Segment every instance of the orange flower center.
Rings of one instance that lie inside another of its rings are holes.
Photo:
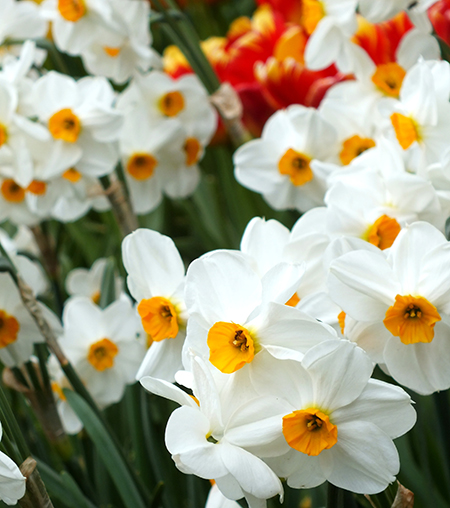
[[[12,203],[18,203],[22,202],[25,198],[25,189],[18,185],[14,180],[10,179],[5,179],[1,186],[1,192],[5,200]]]
[[[343,147],[340,153],[340,159],[343,165],[348,165],[352,160],[360,155],[367,150],[375,146],[375,141],[370,138],[363,138],[358,135],[354,135],[343,142]]]
[[[128,161],[127,166],[127,170],[129,174],[133,177],[138,180],[145,180],[152,177],[154,173],[155,169],[158,164],[157,159],[153,155],[145,153],[134,153]]]
[[[395,131],[395,133],[399,143],[404,150],[408,149],[415,141],[421,141],[421,137],[419,127],[417,123],[411,117],[407,117],[399,113],[393,113],[390,118]]]
[[[101,296],[101,292],[98,290],[92,294],[91,299],[96,305],[99,305]]]
[[[89,362],[96,370],[101,371],[114,367],[114,359],[118,352],[118,348],[112,341],[107,338],[104,338],[99,341],[91,345],[89,350],[88,357]]]
[[[55,381],[52,381],[51,384],[52,391],[56,394],[61,401],[66,401],[66,397],[60,384]]]
[[[191,138],[187,138],[183,147],[186,155],[186,159],[185,162],[187,166],[191,166],[199,161],[201,154],[201,145],[199,141],[193,137],[189,137]]]
[[[159,102],[159,108],[163,115],[170,117],[173,117],[177,115],[183,110],[185,106],[185,102],[184,97],[181,93],[177,91],[165,93],[160,99]]]
[[[77,183],[82,177],[81,173],[74,168],[70,168],[64,172],[62,176],[64,178],[67,180],[72,183]]]
[[[300,298],[297,293],[294,293],[290,299],[285,303],[285,305],[293,307],[296,307],[299,302],[300,302]]]
[[[318,456],[323,450],[328,449],[335,445],[337,441],[337,427],[331,423],[328,416],[317,408],[307,408],[309,409],[296,411],[283,417],[282,429],[285,438],[289,446],[297,450],[310,456]]]
[[[71,143],[75,143],[77,140],[81,130],[81,123],[79,119],[70,108],[64,108],[53,115],[49,120],[48,127],[53,137]]]
[[[66,20],[72,22],[76,22],[86,14],[86,8],[85,4],[83,0],[58,0],[58,10],[62,17]]]
[[[34,180],[28,185],[27,189],[25,190],[33,194],[38,195],[40,196],[45,194],[47,187],[46,183],[42,181]]]
[[[109,56],[113,58],[115,58],[120,54],[121,48],[117,47],[110,47],[104,46],[106,47],[103,47],[104,52]]]
[[[346,313],[343,311],[341,311],[338,315],[338,321],[341,331],[342,334],[344,334],[345,324]]]
[[[8,314],[6,311],[0,310],[0,348],[3,348],[11,344],[17,340],[18,333],[20,329],[20,325],[14,316]]]
[[[140,302],[137,309],[142,321],[142,325],[146,333],[150,335],[153,341],[159,341],[176,337],[179,331],[178,316],[175,306],[168,299],[161,297],[154,297],[149,299],[145,299]]]
[[[289,148],[281,158],[278,163],[278,169],[280,174],[289,176],[292,183],[296,186],[301,186],[312,180],[314,175],[310,167],[311,158],[304,154],[293,149]]]
[[[395,303],[387,311],[383,322],[385,326],[394,336],[398,336],[403,344],[429,343],[433,340],[435,323],[442,320],[436,308],[425,298],[408,295],[402,296],[398,294],[395,298]]]
[[[386,95],[390,97],[398,98],[400,91],[406,72],[400,65],[394,62],[379,65],[372,77],[372,82]]]
[[[6,127],[0,124],[0,147],[7,142],[7,132]]]
[[[321,19],[325,16],[325,10],[322,2],[318,0],[303,0],[302,7],[301,21],[300,22],[307,34],[310,35],[313,33]]]
[[[365,236],[366,241],[383,250],[391,247],[402,228],[396,220],[385,215],[383,215],[369,228]]]
[[[247,329],[237,324],[225,322],[217,322],[210,328],[207,338],[207,344],[210,350],[210,355],[209,359],[212,364],[222,372],[229,374],[234,372],[243,367],[246,363],[250,363],[253,359],[255,354],[255,341]]]

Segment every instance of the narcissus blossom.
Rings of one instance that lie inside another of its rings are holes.
[[[1,478],[0,489],[0,500],[9,505],[16,505],[18,500],[22,498],[25,494],[26,488],[26,479],[22,474],[16,463],[4,453],[0,451],[0,474]],[[2,427],[0,423],[0,440],[3,433]]]
[[[305,356],[301,363],[286,361],[284,368],[274,377],[267,371],[265,380],[276,387],[291,406],[291,411],[283,416],[282,433],[290,448],[287,454],[266,460],[279,476],[287,478],[288,485],[295,488],[310,488],[320,485],[326,480],[338,487],[362,494],[372,494],[382,491],[394,480],[399,468],[399,457],[392,439],[404,434],[414,425],[416,417],[409,395],[401,388],[370,378],[372,371],[372,362],[363,351],[347,340],[325,342],[310,350]]]
[[[401,231],[388,253],[363,251],[350,252],[332,262],[330,266],[329,290],[332,298],[346,314],[358,322],[358,333],[351,337],[371,355],[374,361],[384,364],[390,375],[400,383],[422,394],[428,394],[450,388],[450,374],[447,366],[450,362],[449,331],[450,293],[446,277],[439,275],[446,273],[450,255],[449,244],[442,233],[428,223],[416,222]]]
[[[182,368],[181,357],[181,352],[184,342],[187,318],[186,307],[184,301],[184,290],[185,268],[179,252],[171,239],[155,231],[139,229],[124,239],[122,246],[123,263],[128,274],[127,283],[129,291],[138,303],[137,310],[141,320],[142,326],[148,338],[149,349],[137,375],[138,379],[145,375],[157,376],[173,383],[175,372]]]

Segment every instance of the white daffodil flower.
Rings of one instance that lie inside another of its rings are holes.
[[[121,0],[110,0],[114,22],[114,26],[98,26],[95,40],[88,46],[81,51],[81,57],[88,72],[94,75],[106,76],[118,84],[122,84],[129,80],[138,70],[146,72],[152,65],[158,64],[158,55],[149,47],[151,43],[151,36],[149,28],[149,21],[150,8],[149,3],[144,0],[135,0],[131,1]]]
[[[265,508],[265,500],[278,494],[282,497],[283,491],[281,483],[276,475],[256,454],[260,453],[272,455],[285,452],[288,446],[280,439],[281,427],[281,416],[288,406],[282,399],[274,397],[259,397],[247,400],[241,405],[224,401],[207,366],[199,357],[191,355],[190,361],[194,384],[193,392],[198,403],[185,392],[175,386],[160,380],[149,377],[141,378],[141,384],[151,392],[173,400],[182,405],[172,413],[166,428],[166,445],[179,469],[183,472],[193,474],[208,479],[214,479],[221,492],[229,499],[235,500],[245,497],[251,508]]]
[[[415,424],[416,416],[409,395],[401,388],[370,378],[372,371],[372,362],[364,351],[346,340],[325,342],[308,351],[301,363],[286,361],[275,377],[266,371],[266,382],[277,387],[291,406],[290,412],[283,416],[282,433],[291,449],[287,454],[265,460],[280,477],[287,478],[288,485],[295,488],[314,488],[326,480],[336,486],[356,493],[371,494],[381,492],[394,480],[400,466],[398,454],[392,440],[406,433]],[[290,388],[286,391],[287,382]]]
[[[144,348],[137,338],[139,330],[139,322],[130,301],[126,299],[116,300],[103,310],[93,303],[91,299],[84,297],[73,297],[66,304],[63,313],[63,322],[64,332],[60,339],[61,348],[72,363],[91,394],[99,405],[104,406],[117,402],[122,398],[126,385],[134,383],[136,373],[144,354]]]
[[[53,139],[47,153],[47,177],[55,176],[58,172],[51,162],[62,158],[66,159],[65,170],[75,166],[78,172],[89,176],[98,177],[112,172],[118,160],[118,155],[115,143],[118,139],[123,120],[122,115],[112,107],[115,98],[113,89],[105,78],[97,77],[86,77],[76,81],[70,77],[52,71],[36,81],[33,88],[32,96],[36,116],[48,129]]]
[[[145,375],[149,375],[173,382],[175,373],[182,368],[181,354],[186,332],[187,315],[184,300],[184,291],[185,269],[180,255],[175,245],[171,239],[155,231],[139,229],[123,239],[122,248],[122,256],[124,265],[128,274],[127,283],[129,291],[138,303],[137,310],[141,318],[142,326],[148,337],[147,342],[150,346],[137,374],[138,379]]]
[[[327,161],[336,154],[337,134],[333,126],[323,119],[315,109],[298,105],[294,105],[275,113],[264,126],[261,138],[246,143],[234,153],[235,175],[240,184],[262,194],[266,201],[275,209],[295,208],[301,211],[323,204],[323,197],[326,190],[326,174],[316,167],[316,161]]]
[[[16,505],[18,500],[19,500],[25,495],[26,489],[26,479],[22,474],[16,463],[4,453],[0,451],[0,475],[1,479],[0,486],[0,500],[9,505]],[[3,433],[2,427],[0,423],[0,440]]]
[[[400,383],[422,394],[428,394],[450,387],[450,373],[446,367],[450,361],[450,349],[448,345],[450,333],[450,289],[446,277],[438,275],[446,273],[450,255],[449,244],[442,233],[428,223],[416,222],[401,231],[386,255],[382,251],[376,252],[362,251],[350,252],[332,262],[330,266],[329,289],[330,295],[345,313],[359,323],[359,334],[353,333],[351,338],[369,353],[375,361],[385,364],[391,376]]]

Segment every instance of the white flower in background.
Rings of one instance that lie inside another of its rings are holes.
[[[326,161],[336,155],[337,134],[332,125],[325,121],[315,109],[295,105],[275,113],[264,126],[261,139],[252,140],[239,148],[234,154],[235,176],[241,185],[260,193],[273,208],[278,209],[296,208],[301,211],[323,204],[323,198],[327,187],[326,182],[327,175],[316,169],[315,160]]]
[[[18,290],[9,273],[0,273],[0,361],[6,366],[11,367],[20,365],[29,360],[33,352],[34,343],[45,341],[30,314],[23,304]]]
[[[48,24],[41,14],[40,9],[36,3],[29,1],[0,0],[0,64],[7,59],[10,54],[16,56],[21,47],[18,43],[10,46],[4,43],[10,39],[21,40],[35,38],[44,37],[48,28]],[[41,52],[41,56],[46,54]],[[35,55],[39,56],[39,52]],[[42,58],[37,59],[42,61]]]
[[[36,81],[33,91],[33,103],[35,107],[35,113],[41,123],[47,126],[53,139],[52,145],[47,153],[48,169],[47,177],[55,176],[58,172],[50,163],[55,157],[55,153],[65,160],[65,170],[75,165],[78,172],[95,177],[102,176],[112,172],[118,160],[118,155],[115,143],[118,139],[123,120],[121,114],[112,107],[115,98],[113,89],[105,78],[97,77],[86,77],[76,81],[70,77],[52,71]]]
[[[372,356],[373,360],[386,365],[389,374],[398,382],[422,394],[428,394],[450,387],[450,374],[447,366],[450,362],[449,331],[450,292],[448,280],[445,276],[450,258],[449,244],[442,233],[428,223],[418,222],[402,230],[386,255],[381,252],[358,251],[345,254],[331,263],[329,283],[330,296],[342,308],[345,313],[360,324],[359,337],[351,337]]]
[[[112,7],[109,0],[45,0],[41,6],[43,15],[51,22],[52,32],[53,38],[58,49],[73,55],[78,55],[95,40],[98,34],[98,30],[103,26],[114,26],[114,22],[112,18]],[[123,0],[127,3],[136,0]]]
[[[86,68],[89,73],[108,77],[118,84],[126,83],[138,70],[146,71],[153,65],[158,65],[159,56],[150,48],[151,38],[149,27],[149,21],[150,7],[148,2],[144,0],[110,0],[110,4],[113,10],[112,16],[114,20],[114,26],[108,27],[100,25],[97,29],[96,38],[91,44],[81,51],[81,57]]]
[[[99,405],[104,406],[117,402],[122,398],[126,385],[134,383],[137,370],[144,355],[144,348],[138,339],[139,323],[133,307],[128,299],[117,300],[102,310],[87,297],[74,297],[69,300],[64,309],[63,316],[64,333],[60,338],[60,345],[95,400]]]
[[[336,486],[356,493],[371,494],[381,492],[394,480],[400,466],[398,454],[392,440],[406,433],[415,424],[416,416],[409,395],[401,388],[370,378],[372,371],[372,362],[363,351],[350,342],[344,340],[323,342],[308,352],[301,363],[286,361],[284,366],[275,377],[266,371],[265,381],[278,390],[291,406],[291,411],[283,416],[282,433],[290,448],[289,453],[265,460],[279,476],[286,478],[289,486],[296,488],[313,488],[327,481]]]
[[[150,346],[137,375],[138,380],[146,374],[173,382],[175,373],[182,368],[181,353],[185,337],[187,317],[184,294],[185,268],[180,255],[174,243],[170,238],[152,230],[138,229],[123,240],[122,247],[122,255],[124,266],[128,274],[127,283],[129,291],[138,304],[137,309],[142,321],[142,326],[148,337],[148,342]]]
[[[388,100],[380,107],[384,116],[390,119],[391,126],[400,145],[405,150],[419,148],[423,165],[439,162],[441,156],[447,147],[447,141],[450,135],[450,106],[449,102],[450,88],[450,65],[444,61],[420,61],[409,70],[404,79],[400,93],[400,101]]]
[[[304,0],[302,7],[302,17],[301,22],[306,32],[310,35],[305,50],[305,61],[308,68],[314,70],[324,69],[334,63],[344,72],[349,72],[351,68],[353,44],[349,40],[355,32],[357,27],[356,14],[357,0]]]
[[[239,504],[236,502],[225,497],[221,492],[215,483],[211,487],[206,503],[205,508],[239,508]]]
[[[0,452],[0,475],[1,479],[0,490],[0,500],[9,505],[16,505],[18,500],[22,498],[25,494],[26,488],[26,479],[22,474],[19,468],[15,462],[2,452]],[[0,423],[0,440],[3,433],[2,427]]]
[[[153,124],[149,122],[148,116],[144,110],[130,112],[126,116],[120,139],[120,149],[125,176],[129,190],[133,209],[138,214],[144,214],[156,208],[161,201],[164,193],[172,197],[182,197],[173,194],[173,190],[179,188],[185,191],[180,194],[186,195],[193,192],[198,182],[198,170],[193,172],[188,171],[183,166],[184,160],[186,156],[183,150],[184,136],[184,130],[178,121],[173,120]]]
[[[209,140],[215,132],[217,125],[217,113],[210,104],[206,91],[196,75],[187,75],[174,79],[160,71],[154,70],[143,76],[138,75],[121,95],[118,100],[118,108],[126,113],[137,109],[146,111],[152,125],[157,124],[160,129],[158,121],[163,120],[175,119],[179,120],[188,132],[197,132],[209,134]]]
[[[90,298],[95,304],[99,304],[101,296],[101,287],[105,268],[108,262],[107,258],[98,258],[93,264],[90,269],[82,268],[77,268],[68,273],[65,283],[66,291],[71,296],[84,296]],[[123,282],[121,277],[115,275],[115,285],[116,297],[119,297],[122,291]]]
[[[149,377],[142,378],[141,383],[148,391],[172,400],[182,405],[171,414],[166,429],[166,445],[177,467],[184,473],[193,474],[206,479],[214,479],[221,492],[228,498],[233,500],[245,497],[251,508],[259,508],[266,505],[264,500],[279,494],[282,498],[283,490],[280,480],[264,462],[257,457],[258,453],[273,455],[283,453],[287,448],[279,438],[281,431],[281,416],[288,407],[283,400],[272,397],[260,397],[246,400],[242,405],[234,399],[224,401],[206,364],[198,357],[191,355],[190,360],[193,377],[193,391],[198,403],[184,391],[163,381]]]

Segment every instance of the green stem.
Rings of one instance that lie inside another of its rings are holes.
[[[335,486],[328,482],[328,488],[327,503],[326,508],[344,508],[344,491],[341,489]]]
[[[14,440],[17,445],[19,453],[21,457],[22,461],[30,456],[30,451],[14,415],[12,411],[6,396],[2,387],[0,385],[0,406],[3,413],[8,423],[11,430],[11,436]]]

